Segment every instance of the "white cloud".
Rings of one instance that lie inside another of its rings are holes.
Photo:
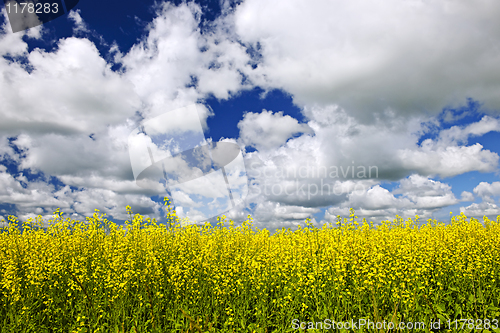
[[[116,219],[124,220],[129,218],[125,209],[128,204],[134,207],[134,213],[146,214],[149,216],[158,218],[161,214],[162,206],[143,195],[137,194],[121,194],[103,188],[106,184],[97,188],[86,188],[79,191],[74,191],[67,185],[58,190],[46,180],[42,180],[27,182],[25,178],[20,175],[16,177],[0,170],[0,202],[16,205],[17,211],[16,215],[21,221],[41,215],[46,223],[53,218],[52,212],[57,208],[66,213],[65,218],[70,215],[72,219],[84,221],[94,213],[94,209],[100,209],[101,213],[105,213],[109,216],[111,215]],[[22,186],[23,181],[26,187]]]
[[[444,207],[458,203],[458,201],[453,194],[449,185],[424,177],[417,175],[413,175],[400,181],[400,186],[392,192],[396,194],[401,194],[411,200],[415,208],[424,209],[431,209]]]
[[[307,125],[314,130],[313,134],[304,134],[286,141],[288,134],[274,144],[280,148],[267,149],[261,144],[258,151],[246,154],[247,170],[252,180],[248,201],[263,202],[267,200],[289,206],[318,207],[332,206],[325,218],[329,221],[339,213],[348,214],[348,207],[356,207],[364,217],[376,216],[387,219],[396,214],[413,217],[418,213],[422,217],[430,218],[438,209],[458,203],[449,185],[432,180],[433,176],[449,177],[471,171],[494,171],[498,165],[498,154],[484,149],[478,144],[471,146],[460,146],[456,139],[454,145],[445,145],[442,137],[424,142],[421,147],[417,144],[420,134],[428,130],[419,118],[406,119],[393,115],[388,117],[389,121],[367,125],[359,123],[343,109],[333,106],[323,108],[318,106],[303,109],[308,121]],[[240,122],[240,138],[247,144],[272,141],[271,137],[281,130],[281,122],[264,131],[258,132],[260,116],[252,113],[252,117]],[[483,125],[494,120],[484,118],[478,124],[474,123],[460,130],[465,133],[457,136],[465,139],[474,133],[485,134],[493,128]],[[400,181],[401,187],[391,193],[378,185],[383,180]],[[269,118],[270,112],[265,112],[265,124],[274,124]]]
[[[460,201],[474,201],[474,195],[472,193],[467,191],[463,191],[461,194],[461,198]]]
[[[9,21],[6,9],[2,7],[1,14],[3,17],[4,24],[0,28],[0,33],[2,37],[0,40],[0,51],[2,55],[7,55],[13,57],[25,55],[28,49],[26,44],[22,39],[25,35],[31,38],[37,39],[41,37],[41,31],[42,27],[38,26],[19,33],[12,33],[12,30],[9,24]],[[6,59],[0,59],[3,63]]]
[[[183,206],[191,207],[195,207],[199,205],[193,201],[189,196],[189,195],[184,192],[180,191],[173,191],[172,194],[173,200],[177,203],[182,205]]]
[[[500,69],[496,64],[500,61],[500,55],[495,46],[500,40],[500,6],[494,0],[468,1],[399,1],[369,2],[357,0],[308,2],[304,0],[295,0],[283,2],[271,2],[264,0],[246,0],[237,6],[234,17],[237,35],[248,45],[260,48],[262,59],[251,77],[258,85],[285,89],[294,96],[294,100],[303,105],[318,103],[325,105],[335,103],[346,109],[364,123],[372,121],[376,115],[382,116],[388,107],[403,116],[427,113],[438,114],[444,106],[456,106],[468,97],[472,97],[485,103],[484,107],[494,112],[500,109],[500,98],[497,92]]]
[[[88,26],[87,25],[83,20],[80,14],[80,10],[78,9],[76,10],[71,10],[68,14],[68,18],[74,21],[73,34],[84,33],[89,32]]]
[[[182,4],[178,8],[166,3],[160,9],[159,15],[152,24],[143,42],[137,44],[125,55],[121,54],[115,44],[110,51],[115,55],[115,61],[123,63],[125,70],[121,72],[111,71],[111,65],[99,53],[94,44],[86,38],[68,38],[59,40],[55,51],[34,50],[29,52],[21,34],[0,34],[1,54],[13,57],[22,57],[29,67],[0,58],[0,68],[4,74],[0,79],[0,86],[2,90],[0,112],[2,116],[0,154],[19,162],[19,168],[54,176],[65,183],[85,190],[67,193],[68,202],[50,201],[55,205],[68,208],[71,200],[81,200],[70,209],[78,213],[98,207],[120,207],[104,210],[124,217],[119,211],[127,204],[141,204],[149,214],[158,217],[158,210],[151,210],[151,200],[147,196],[158,194],[137,187],[130,167],[127,138],[133,128],[144,118],[193,103],[208,93],[224,98],[244,87],[237,67],[246,65],[247,56],[243,46],[225,39],[214,45],[214,39],[223,39],[218,31],[202,36],[198,28],[200,8],[193,4]],[[38,204],[47,204],[40,199],[54,197],[55,189],[45,182],[43,196],[38,196],[11,179],[5,188],[16,189],[9,198],[19,205],[22,200],[30,202],[30,207],[36,209]],[[74,23],[75,32],[90,32],[77,10],[68,16]],[[206,119],[211,113],[209,109],[200,107],[201,126],[206,128]],[[17,155],[5,139],[14,136],[13,144],[22,151]],[[101,199],[82,201],[88,192]],[[125,202],[130,196],[147,198],[141,201]],[[25,217],[29,206],[18,211]],[[194,76],[196,86],[187,87]],[[221,190],[207,187],[207,191],[216,192]]]
[[[460,207],[460,211],[464,213],[467,217],[474,217],[480,219],[484,216],[486,216],[490,219],[497,220],[497,218],[500,214],[500,208],[495,202],[495,196],[497,199],[500,195],[500,182],[495,182],[491,183],[485,182],[480,182],[473,190],[474,194],[478,196],[483,200],[479,203],[473,203],[466,207]],[[465,201],[473,201],[473,197],[474,197],[472,193],[465,192],[463,193],[467,193],[468,200],[462,200]]]
[[[386,189],[377,185],[365,191],[359,193],[353,192],[350,197],[350,201],[354,207],[362,207],[366,209],[376,210],[385,209],[401,206],[401,201],[409,205],[409,201],[406,197],[402,201],[395,198],[393,194]]]
[[[132,83],[111,70],[94,45],[87,39],[70,38],[60,40],[56,52],[47,52],[37,49],[25,56],[33,70],[29,73],[17,63],[9,64],[4,58],[0,63],[0,68],[4,74],[0,79],[0,89],[4,92],[0,97],[2,120],[0,130],[11,135],[21,132],[33,134],[58,133],[66,135],[79,134],[89,134],[105,130],[107,126],[121,123],[128,117],[132,117],[139,106],[139,100],[134,92]],[[3,35],[0,40],[7,37]]]
[[[264,201],[260,201],[256,206],[252,215],[254,219],[254,225],[260,229],[265,228],[271,232],[273,232],[278,229],[285,228],[296,228],[298,224],[303,224],[305,219],[310,218],[320,210],[316,208],[312,208],[282,204],[274,202]],[[316,222],[314,219],[313,223]]]
[[[488,182],[482,182],[474,188],[473,192],[477,195],[481,197],[483,201],[493,203],[494,200],[493,200],[492,196],[500,196],[500,182],[486,183]]]
[[[445,207],[458,203],[458,201],[453,194],[449,185],[424,177],[417,175],[412,175],[409,177],[401,180],[399,186],[391,192],[377,185],[362,192],[352,192],[349,196],[348,200],[338,206],[329,208],[325,213],[325,221],[331,223],[335,222],[337,214],[345,217],[349,215],[349,208],[354,208],[357,216],[361,219],[364,217],[376,223],[386,220],[393,220],[397,214],[405,219],[410,218],[414,218],[416,214],[422,219],[427,219],[432,217],[432,213],[441,208]]]
[[[145,111],[153,116],[194,103],[200,98],[210,94],[220,99],[227,99],[230,95],[247,88],[247,84],[242,83],[243,78],[241,74],[243,67],[250,67],[247,63],[249,58],[244,47],[228,38],[221,26],[217,26],[212,32],[202,35],[198,27],[200,20],[200,8],[193,3],[185,4],[176,7],[166,1],[160,8],[158,17],[150,24],[147,36],[139,43],[133,46],[129,53],[117,59],[123,63],[126,69],[126,77],[133,81],[137,92],[145,104]]]
[[[10,156],[12,158],[16,156],[15,152],[14,151],[11,146],[10,146],[6,136],[0,136],[0,160],[3,159],[7,158],[7,156]],[[0,166],[0,171],[3,166],[1,164]]]
[[[95,141],[87,136],[81,136],[73,138],[65,138],[62,136],[54,134],[49,134],[34,140],[29,135],[18,135],[20,136],[13,142],[26,152],[26,157],[19,162],[22,169],[30,169],[43,172],[49,175],[59,176],[63,176],[67,175],[77,177],[85,177],[89,181],[96,175],[110,179],[118,179],[122,180],[133,179],[131,174],[129,157],[126,148],[114,140],[113,134],[108,132],[104,137],[96,137]]]
[[[460,211],[464,213],[468,217],[472,217],[480,219],[485,216],[491,219],[496,221],[498,216],[500,216],[500,207],[492,202],[484,201],[480,203],[474,203],[466,207],[460,207]]]
[[[471,171],[490,172],[495,171],[498,166],[499,157],[497,153],[492,152],[488,150],[484,150],[482,145],[478,143],[471,146],[461,146],[435,147],[431,144],[424,142],[422,148],[414,149],[406,149],[398,151],[398,156],[404,168],[417,171],[421,174],[432,175],[439,175],[442,177],[451,177]]]
[[[295,134],[302,133],[312,133],[311,128],[304,124],[299,124],[297,120],[287,115],[284,116],[282,111],[275,113],[271,111],[264,110],[260,113],[254,113],[250,112],[245,114],[242,120],[237,124],[240,131],[240,140],[243,145],[253,146],[259,150],[277,148],[282,145]]]
[[[478,122],[476,122],[463,127],[454,126],[449,129],[443,130],[439,133],[439,137],[436,143],[438,145],[441,147],[445,147],[447,146],[467,143],[469,137],[480,136],[493,131],[500,132],[500,122],[498,119],[487,116],[485,116]]]

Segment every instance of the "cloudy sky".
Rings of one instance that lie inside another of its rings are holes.
[[[66,15],[37,27],[13,34],[3,6],[0,24],[0,220],[12,214],[23,220],[40,215],[47,221],[58,207],[68,217],[83,220],[97,208],[119,223],[129,218],[124,207],[130,205],[134,213],[164,220],[163,193],[138,186],[131,161],[129,136],[140,124],[174,110],[196,104],[206,140],[214,142],[224,141],[239,144],[249,191],[242,203],[225,214],[239,222],[251,213],[259,227],[271,229],[292,226],[311,216],[316,224],[335,221],[337,215],[347,216],[351,206],[359,216],[375,222],[400,216],[449,221],[449,212],[477,217],[500,215],[499,153],[500,143],[500,3],[495,0],[455,0],[315,1],[295,0],[272,2],[265,0],[180,2],[124,1],[112,0],[99,3],[83,0]]]

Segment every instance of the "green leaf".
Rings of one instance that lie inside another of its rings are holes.
[[[441,314],[437,314],[437,316],[440,322],[441,322],[441,326],[443,326],[443,322],[446,322],[448,319],[444,316]]]
[[[456,304],[455,305],[455,316],[456,318],[460,318],[462,314],[462,309],[460,305]]]
[[[481,303],[484,303],[484,298],[483,294],[481,290],[479,290],[478,294],[478,298]]]

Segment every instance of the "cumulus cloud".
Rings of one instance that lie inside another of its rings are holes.
[[[444,207],[460,202],[453,194],[450,185],[431,179],[437,175],[445,178],[471,171],[493,172],[498,166],[498,154],[484,149],[480,144],[464,146],[469,137],[496,130],[495,126],[489,126],[497,120],[485,117],[480,121],[454,131],[455,135],[444,134],[418,144],[419,136],[429,130],[419,118],[407,119],[393,115],[389,121],[363,125],[339,106],[318,107],[304,107],[308,127],[313,131],[288,139],[290,132],[275,141],[274,149],[267,149],[261,142],[273,141],[272,135],[280,136],[281,122],[265,131],[259,121],[265,118],[265,124],[273,124],[270,111],[254,114],[240,122],[240,138],[243,143],[257,147],[257,151],[246,154],[247,170],[252,181],[249,199],[257,202],[261,200],[293,206],[316,208],[334,206],[327,211],[325,220],[330,222],[339,214],[349,214],[348,207],[356,207],[362,216],[388,219],[396,214],[412,217],[418,213],[421,217],[430,218],[434,212]],[[381,181],[400,181],[400,186],[391,192],[380,186]],[[461,200],[474,200],[470,193],[462,195]],[[295,131],[294,126],[289,126],[291,132]],[[256,212],[263,206],[256,205]]]
[[[398,157],[406,169],[412,169],[417,171],[422,174],[433,175],[439,175],[442,177],[451,177],[471,171],[490,172],[495,171],[498,166],[499,157],[497,153],[488,150],[484,150],[482,145],[478,143],[471,146],[457,146],[437,147],[424,141],[422,149],[406,149],[398,151]]]
[[[447,184],[414,174],[407,178],[401,180],[398,187],[391,192],[377,185],[364,191],[350,193],[348,200],[336,207],[329,208],[325,213],[325,221],[333,223],[338,215],[344,216],[349,215],[349,208],[354,208],[357,216],[378,223],[383,220],[392,220],[397,214],[405,219],[409,218],[413,218],[417,215],[424,219],[431,218],[433,212],[441,208],[455,204],[459,202],[452,192],[451,187]]]
[[[474,188],[473,192],[477,195],[481,197],[483,201],[489,202],[493,202],[493,200],[492,196],[500,196],[500,182],[486,183],[488,182],[481,182],[479,185]]]
[[[43,172],[50,175],[59,176],[71,176],[65,179],[70,181],[79,177],[85,177],[88,183],[80,185],[89,185],[93,182],[92,178],[96,176],[106,178],[110,181],[114,179],[133,181],[133,177],[130,168],[130,162],[126,146],[122,146],[119,142],[113,140],[113,134],[107,133],[104,141],[102,137],[97,137],[95,141],[87,136],[81,136],[74,138],[65,138],[60,135],[53,134],[49,134],[35,140],[27,135],[20,135],[12,142],[26,153],[26,157],[20,161],[20,168]]]
[[[22,174],[14,175],[5,172],[5,166],[0,168],[0,187],[0,202],[15,205],[17,209],[16,216],[23,221],[41,215],[47,225],[48,221],[53,218],[53,213],[56,208],[61,208],[61,211],[66,213],[65,217],[83,221],[93,214],[95,208],[99,208],[101,212],[120,220],[125,220],[129,218],[125,209],[128,204],[135,207],[134,213],[145,214],[158,218],[162,215],[163,206],[140,194],[121,193],[117,191],[105,189],[107,183],[96,188],[84,188],[80,190],[75,190],[66,185],[58,189],[47,178],[29,182]]]
[[[83,134],[89,135],[94,132],[103,131],[107,126],[122,123],[125,118],[133,116],[139,106],[139,100],[134,92],[132,83],[111,70],[109,64],[100,56],[96,47],[89,40],[70,37],[59,41],[57,50],[51,53],[36,49],[25,55],[30,67],[30,72],[26,71],[18,62],[10,63],[3,57],[0,62],[0,68],[4,74],[0,79],[0,87],[4,93],[0,97],[2,119],[0,130],[10,135],[25,133],[32,135],[50,133],[59,133],[64,135]],[[10,49],[2,49],[4,55],[9,53]]]
[[[409,198],[416,208],[439,208],[455,204],[458,201],[453,194],[449,185],[424,177],[417,175],[413,175],[400,181],[400,186],[392,192],[396,194],[401,194],[406,197]]]
[[[474,195],[472,193],[467,191],[463,191],[461,194],[461,198],[460,201],[474,201]]]
[[[485,201],[484,201],[480,203],[474,203],[469,206],[465,207],[460,207],[460,211],[464,213],[466,216],[471,217],[479,218],[480,219],[485,216],[495,221],[500,214],[500,207],[494,203]]]
[[[497,19],[500,12],[500,6],[493,0],[482,0],[474,3],[465,0],[432,2],[426,1],[401,1],[395,0],[367,3],[363,1],[320,1],[313,4],[304,0],[281,2],[270,2],[263,0],[246,0],[237,6],[234,15],[236,31],[244,43],[258,50],[262,57],[252,77],[260,86],[283,88],[294,96],[294,100],[302,105],[321,104],[337,104],[346,109],[362,122],[373,121],[376,116],[384,117],[384,110],[391,109],[401,115],[407,116],[428,112],[435,115],[445,106],[456,106],[470,96],[484,102],[484,108],[496,113],[500,106],[497,77],[500,73],[497,64],[500,56],[494,47],[500,39],[500,24]]]
[[[35,49],[28,53],[28,44],[21,38],[22,34],[0,34],[1,51],[0,68],[4,74],[0,80],[0,87],[4,93],[0,96],[2,121],[0,125],[1,137],[0,154],[19,163],[19,168],[56,177],[65,184],[85,191],[68,192],[68,200],[82,197],[86,193],[94,193],[99,199],[73,205],[60,205],[78,213],[93,206],[110,213],[110,206],[122,211],[128,195],[142,197],[148,200],[131,200],[151,207],[151,200],[146,196],[157,195],[155,191],[142,189],[136,186],[130,164],[127,142],[128,135],[141,121],[197,101],[209,93],[223,99],[243,88],[242,79],[236,67],[246,65],[247,56],[244,47],[229,40],[214,41],[221,38],[216,30],[205,36],[201,35],[198,26],[200,22],[200,8],[194,4],[176,6],[166,3],[159,7],[158,17],[151,23],[145,37],[124,56],[115,44],[109,52],[114,54],[114,61],[124,65],[122,72],[110,70],[113,64],[106,61],[89,39],[72,37],[59,40],[54,51]],[[86,25],[78,11],[72,11],[68,18],[74,22],[75,33],[88,32],[90,28]],[[45,204],[39,200],[11,180],[7,187],[11,189],[18,188],[19,192],[31,199],[33,205]],[[201,125],[206,128],[206,118],[212,113],[207,107],[200,107]],[[44,196],[51,198],[55,190],[45,183]],[[159,211],[144,209],[158,218]],[[54,206],[59,205],[58,200],[53,202]],[[21,152],[15,153],[13,146]],[[20,214],[25,216],[24,207]],[[118,216],[124,216],[115,210]]]
[[[304,124],[299,124],[297,120],[287,115],[283,117],[283,112],[274,113],[271,111],[264,110],[260,113],[254,113],[250,112],[245,114],[242,120],[237,124],[240,131],[240,139],[243,145],[252,146],[260,150],[277,148],[284,144],[291,137],[296,134],[303,133],[312,133],[312,129]]]
[[[490,117],[486,115],[478,122],[473,123],[466,126],[454,126],[448,129],[439,132],[439,137],[437,141],[437,145],[444,147],[452,145],[455,146],[459,144],[466,144],[469,137],[475,137],[483,135],[487,133],[497,131],[495,132],[500,132],[500,123],[499,119]],[[428,144],[424,141],[424,145]]]
[[[80,14],[80,10],[78,9],[76,10],[71,10],[68,14],[68,18],[72,20],[73,20],[74,24],[73,31],[74,34],[89,32],[88,26],[87,25],[83,20]]]
[[[295,229],[299,224],[303,224],[307,218],[312,218],[312,223],[318,226],[319,225],[312,215],[320,211],[316,208],[282,204],[274,202],[265,201],[261,201],[257,203],[252,216],[255,220],[254,225],[260,229],[265,228],[271,232],[284,228],[288,228]]]
[[[495,202],[495,196],[497,200],[500,195],[500,182],[496,182],[490,183],[486,182],[482,182],[473,189],[473,193],[478,196],[483,200],[479,203],[473,203],[466,207],[460,207],[460,211],[464,213],[465,215],[470,217],[481,218],[485,216],[495,221],[500,214],[500,207]],[[467,201],[472,201],[473,196],[471,192],[470,194],[471,200]]]
[[[136,90],[145,104],[145,112],[152,116],[196,102],[200,98],[210,94],[220,99],[226,99],[243,89],[250,87],[247,83],[243,83],[243,67],[249,67],[248,62],[249,58],[244,47],[238,43],[231,40],[224,33],[221,27],[216,27],[209,33],[202,35],[199,28],[201,9],[193,3],[185,4],[176,7],[166,1],[160,7],[158,15],[149,26],[148,33],[141,42],[133,46],[127,54],[118,59],[125,66],[126,72],[125,76],[135,83]]]

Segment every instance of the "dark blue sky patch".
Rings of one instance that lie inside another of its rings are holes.
[[[483,149],[489,150],[493,152],[498,152],[500,149],[500,132],[498,131],[493,132],[493,131],[480,136],[473,136],[469,137],[467,144],[469,145],[473,145],[477,143],[481,144],[483,147]]]
[[[185,86],[188,88],[191,87],[196,88],[198,84],[198,78],[195,76],[190,76],[191,82]]]
[[[12,175],[16,175],[20,173],[27,178],[30,182],[35,181],[42,181],[46,182],[47,178],[43,172],[39,172],[33,173],[31,169],[25,169],[21,170],[18,163],[14,160],[13,160],[11,156],[4,156],[2,160],[0,160],[1,164],[7,167],[7,172]],[[18,155],[22,158],[26,156],[25,151],[19,148],[14,142],[18,137],[8,137],[9,145],[14,151]]]
[[[49,179],[50,184],[54,185],[56,191],[58,191],[65,187],[66,185],[56,177],[52,176],[50,176],[50,181]],[[77,187],[73,186],[70,186],[71,191],[74,192],[81,192],[82,190]]]
[[[21,172],[23,176],[24,176],[30,181],[28,182],[33,182],[40,181],[47,182],[47,178],[45,174],[44,173],[39,171],[40,172],[33,173],[31,169],[23,169]]]
[[[484,114],[481,110],[481,103],[468,97],[466,103],[460,107],[454,109],[446,107],[442,111],[437,118],[439,121],[440,126],[430,123],[426,123],[429,127],[429,131],[420,137],[417,143],[419,146],[427,139],[436,140],[439,136],[439,132],[443,130],[448,129],[454,126],[464,127],[472,123],[480,121]]]
[[[246,146],[245,148],[245,152],[248,153],[256,152],[257,150],[257,149],[251,146]]]
[[[33,72],[34,68],[28,60],[27,57],[22,56],[18,56],[14,57],[10,55],[3,55],[3,58],[8,61],[9,64],[16,63],[22,67],[26,72],[30,74]]]
[[[26,157],[25,153],[24,155],[24,150],[20,149],[19,148],[14,142],[16,139],[17,141],[17,136],[15,137],[9,137],[7,138],[9,142],[9,146],[13,149],[16,154],[21,155],[21,157]]]
[[[205,103],[211,107],[216,115],[207,119],[207,123],[209,130],[206,135],[215,141],[219,141],[221,137],[228,138],[239,138],[238,122],[242,120],[245,112],[261,113],[263,109],[269,110],[275,112],[283,111],[283,115],[288,115],[296,119],[300,122],[304,122],[304,118],[299,108],[293,104],[292,98],[287,94],[280,90],[271,90],[262,100],[260,97],[264,90],[258,87],[248,91],[242,91],[239,95],[227,100],[219,100],[214,97],[206,99]]]
[[[6,167],[7,168],[6,172],[12,175],[18,174],[18,163],[12,159],[12,157],[8,155],[7,155],[0,159],[0,164]]]
[[[10,203],[1,203],[0,201],[0,213],[1,215],[5,215],[6,218],[8,214],[9,215],[12,214],[12,213],[15,209],[15,205]]]
[[[499,175],[494,173],[483,173],[476,171],[472,171],[466,173],[449,178],[443,179],[439,177],[435,177],[435,181],[436,180],[450,184],[453,184],[452,191],[457,198],[460,198],[462,192],[467,191],[473,193],[473,189],[481,182],[485,182],[492,183],[496,181],[500,181]]]

